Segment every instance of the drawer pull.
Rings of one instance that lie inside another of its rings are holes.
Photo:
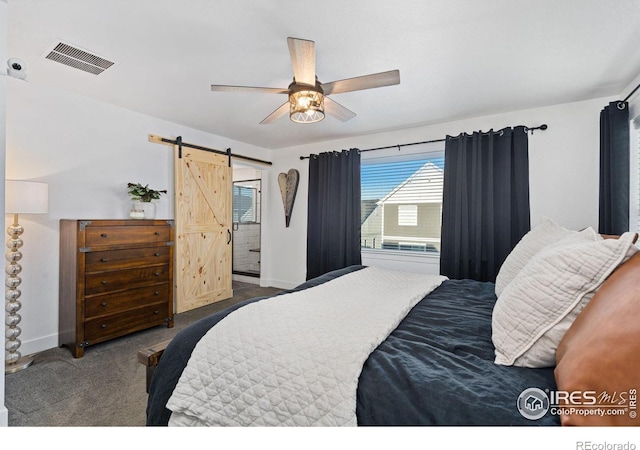
[[[101,305],[102,307],[106,307],[108,305],[107,302],[102,302]]]
[[[159,291],[155,291],[154,294],[155,296],[156,294],[156,296],[160,294],[160,292]]]
[[[160,276],[160,272],[155,272],[154,275],[156,276]]]
[[[159,312],[160,311],[156,310],[155,309],[154,314],[158,315],[156,314],[159,314]]]
[[[158,236],[160,235],[160,232],[156,231],[154,234]]]
[[[101,283],[103,284],[101,285],[106,285],[107,283],[106,279],[105,281],[104,279]]]
[[[102,232],[101,237],[106,238],[107,237],[107,233],[103,233]]]
[[[103,262],[107,262],[107,258],[101,258],[100,261]]]
[[[101,324],[101,328],[103,329],[107,328],[107,325],[105,324]]]
[[[161,253],[155,253],[154,256],[156,256],[156,257],[161,255],[159,254]]]

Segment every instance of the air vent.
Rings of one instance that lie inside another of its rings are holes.
[[[115,63],[98,56],[65,43],[59,41],[55,46],[46,56],[47,59],[96,75],[101,73],[112,66]]]

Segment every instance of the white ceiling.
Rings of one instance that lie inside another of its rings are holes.
[[[9,56],[25,60],[28,81],[71,91],[180,124],[266,148],[278,148],[396,129],[619,94],[640,72],[640,0],[323,0],[55,0],[9,0]],[[399,68],[401,85],[334,95],[330,97],[358,115],[344,124],[331,116],[316,124],[294,124],[285,116],[270,126],[258,123],[286,100],[284,95],[210,91],[210,84],[222,84],[286,88],[293,78],[286,37],[315,40],[318,78],[322,83]],[[93,75],[44,59],[45,54],[60,40],[116,62],[114,66],[100,75]]]

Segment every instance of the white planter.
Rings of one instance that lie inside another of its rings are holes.
[[[149,202],[133,201],[133,202],[130,214],[130,219],[155,219],[156,215],[156,206],[154,202]]]
[[[144,219],[155,219],[156,215],[156,204],[152,202],[140,202],[143,206],[144,215]]]

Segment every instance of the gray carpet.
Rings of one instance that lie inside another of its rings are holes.
[[[234,282],[234,298],[176,315],[173,328],[157,327],[86,348],[84,358],[74,359],[67,348],[54,348],[35,355],[34,365],[20,372],[5,376],[5,405],[9,412],[9,426],[61,426],[71,427],[94,426],[144,426],[147,397],[145,386],[146,367],[137,362],[137,351],[154,344],[171,338],[182,329],[200,318],[221,310],[235,303],[249,298],[271,294],[281,290],[274,288],[261,288],[253,284]]]

